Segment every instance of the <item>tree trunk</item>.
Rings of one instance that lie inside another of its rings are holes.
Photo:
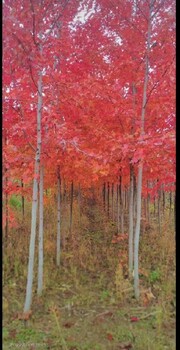
[[[117,183],[117,234],[119,234],[120,230],[120,203],[119,194],[120,188],[119,190],[119,186]]]
[[[147,194],[147,218],[148,226],[150,223],[150,196],[148,192]],[[147,182],[147,190],[148,188],[148,180]]]
[[[64,178],[63,181],[63,200],[65,204],[66,207],[66,200],[67,196],[66,183]]]
[[[133,181],[134,186],[134,190],[133,194],[134,192],[133,205],[133,216],[135,222],[136,216],[136,212],[137,204],[136,206],[137,200],[136,202],[137,194],[136,179],[135,175],[134,174]]]
[[[156,216],[156,198],[154,196],[154,219]]]
[[[133,166],[134,165],[130,164],[130,183],[129,200],[129,276],[131,277],[133,270],[133,193],[134,189],[133,178]]]
[[[134,290],[136,299],[139,299],[140,294],[139,285],[139,239],[140,235],[141,213],[141,207],[142,185],[143,163],[141,159],[138,170],[137,189],[137,211],[136,224],[134,242]],[[153,8],[153,0],[151,0],[150,3],[148,24],[147,41],[147,50],[145,60],[145,75],[143,93],[142,109],[141,118],[141,136],[143,137],[144,133],[144,129],[145,115],[147,99],[147,91],[149,72],[149,56],[150,49],[151,27],[151,16]]]
[[[120,193],[119,191],[120,199],[120,209],[121,225],[121,234],[124,234],[124,205],[123,196],[124,192],[122,186],[122,176],[120,176],[120,184],[119,189]]]
[[[108,219],[109,217],[109,212],[110,208],[108,207],[110,207],[109,194],[110,190],[109,185],[109,181],[107,184],[107,209]]]
[[[21,183],[22,193],[21,200],[22,198],[22,223],[24,221],[25,211],[25,206],[24,199],[23,190],[24,186],[23,179],[21,179]]]
[[[111,194],[112,192],[112,221],[114,221],[114,185],[112,182],[112,187],[111,192],[112,190]]]
[[[172,205],[172,192],[170,192],[169,197],[169,219],[171,217]]]
[[[162,188],[163,200],[163,216],[165,213],[166,199],[165,192]]]
[[[40,170],[40,174],[39,193],[39,239],[38,260],[38,286],[37,293],[39,297],[42,293],[43,287],[43,180],[44,172],[43,165],[41,165]]]
[[[174,223],[175,235],[175,239],[176,237],[176,187],[175,190],[174,203]]]
[[[161,200],[161,192],[159,189],[158,194],[158,220],[159,234],[161,234],[161,204],[160,206]]]
[[[7,244],[9,232],[9,218],[8,203],[8,195],[6,192],[5,197],[5,245]]]
[[[73,195],[74,191],[73,186],[73,182],[72,180],[71,187],[70,202],[70,229],[69,230],[71,235],[72,231],[72,225],[73,211]]]
[[[78,189],[78,200],[79,214],[79,224],[81,224],[81,187],[79,182]]]
[[[8,202],[8,194],[9,193],[5,192],[5,230],[4,243],[6,247],[8,239],[9,231],[9,217]],[[8,186],[8,178],[5,174],[5,190],[7,190]],[[7,170],[5,170],[5,173],[6,173]]]
[[[37,146],[35,160],[35,165],[33,185],[33,190],[32,209],[31,228],[31,232],[29,250],[28,274],[27,277],[26,296],[25,300],[24,311],[25,312],[29,311],[31,306],[32,300],[33,274],[34,276],[34,259],[35,249],[36,227],[37,214],[38,194],[38,185],[39,169],[41,150],[41,127],[42,105],[42,73],[40,72],[38,83],[38,95],[37,118]]]
[[[59,268],[60,264],[60,260],[61,246],[61,183],[60,172],[60,168],[58,165],[57,170],[57,245],[56,260],[56,264]]]
[[[105,212],[106,209],[106,183],[104,183],[103,186],[103,206]]]

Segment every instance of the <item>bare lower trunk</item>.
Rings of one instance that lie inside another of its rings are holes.
[[[42,293],[43,287],[43,172],[44,170],[42,165],[40,168],[40,174],[39,193],[39,237],[38,256],[38,286],[37,293],[39,297]]]
[[[117,183],[117,231],[118,235],[120,231],[120,206],[119,191],[119,186]]]
[[[159,190],[158,197],[158,220],[159,234],[161,234],[161,204],[160,206],[161,200],[161,193]]]
[[[81,187],[79,182],[78,189],[78,200],[79,214],[79,224],[81,224]]]
[[[134,286],[135,296],[138,300],[140,294],[139,285],[139,241],[140,233],[141,213],[141,203],[142,183],[142,178],[143,166],[142,163],[139,167],[138,172],[137,191],[137,215],[135,232],[134,243]]]
[[[169,197],[169,219],[171,217],[172,205],[172,192],[170,192]]]
[[[154,219],[156,216],[156,198],[154,196]]]
[[[130,165],[130,182],[129,199],[129,276],[131,277],[133,270],[133,192],[134,188],[133,181],[133,167],[134,166]]]
[[[103,206],[105,212],[106,209],[106,185],[104,182],[103,187]]]
[[[107,209],[108,219],[109,217],[110,203],[109,198],[109,194],[110,190],[109,185],[109,181],[107,184]]]
[[[163,199],[163,216],[165,213],[166,199],[165,195],[165,191],[163,190],[162,189]]]
[[[136,197],[137,193],[136,183],[136,179],[135,174],[133,178],[134,187],[134,191],[133,206],[133,218],[135,223],[136,215],[136,207],[137,209],[136,202],[137,202],[136,199],[137,195]]]
[[[112,195],[112,219],[114,222],[114,185],[112,182],[112,187],[111,191]]]
[[[56,264],[59,268],[60,264],[60,260],[61,246],[61,185],[60,172],[60,168],[58,165],[57,172],[57,245],[56,260]]]
[[[32,207],[31,230],[29,250],[29,251],[28,273],[27,277],[26,296],[24,308],[24,312],[25,312],[29,311],[31,306],[32,300],[32,289],[33,285],[34,267],[35,242],[36,234],[36,225],[37,215],[38,193],[38,188],[39,166],[40,162],[41,144],[41,125],[42,103],[42,75],[41,72],[39,77],[38,84],[38,96],[37,119],[37,147],[35,161],[35,165],[33,185],[33,192]]]
[[[25,212],[25,208],[24,197],[23,192],[24,184],[22,179],[21,178],[21,182],[22,194],[22,198],[21,196],[22,200],[22,221],[24,221]]]
[[[70,229],[69,230],[71,235],[72,231],[72,225],[73,211],[73,195],[74,191],[73,186],[73,182],[72,180],[71,187],[70,202]]]
[[[150,223],[150,196],[148,192],[147,197],[147,221],[149,225]],[[148,187],[148,180],[147,182],[147,189]]]
[[[6,192],[5,197],[5,243],[4,241],[6,247],[6,245],[8,240],[9,230],[9,217],[8,202],[8,195]],[[6,184],[6,190],[7,188],[8,182],[8,178],[7,177],[5,178]]]
[[[175,187],[175,191],[174,202],[174,222],[175,236],[176,238],[176,189]]]
[[[122,176],[120,176],[120,185],[119,187],[120,191],[119,196],[120,194],[120,210],[121,226],[121,234],[124,234],[124,202],[123,198],[124,192],[122,186]]]

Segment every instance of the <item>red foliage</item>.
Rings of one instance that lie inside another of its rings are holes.
[[[21,179],[30,187],[33,176],[36,138],[37,88],[38,71],[43,68],[43,106],[42,129],[42,161],[45,165],[45,188],[54,187],[57,163],[61,168],[61,175],[69,181],[73,180],[87,187],[91,182],[96,184],[106,181],[117,183],[121,172],[124,186],[129,184],[129,164],[134,163],[136,175],[140,161],[144,162],[143,185],[143,196],[155,196],[162,183],[166,190],[175,183],[175,35],[174,28],[175,18],[174,2],[169,0],[159,6],[159,1],[155,2],[155,10],[156,14],[152,30],[152,43],[149,60],[150,66],[145,122],[145,135],[140,138],[140,130],[143,86],[145,73],[144,60],[146,53],[147,18],[149,11],[148,2],[140,1],[134,15],[133,2],[121,0],[115,6],[111,1],[99,0],[96,5],[90,0],[87,6],[93,11],[84,24],[74,20],[79,10],[77,2],[70,3],[44,0],[42,8],[41,2],[17,0],[16,5],[13,0],[3,3],[3,104],[4,116],[3,120],[4,164],[9,181],[5,190],[9,193],[17,193],[17,189],[12,185],[15,179]],[[43,54],[39,54],[40,35],[44,35],[41,39]],[[152,184],[147,189],[147,180]],[[164,12],[165,6],[171,10]],[[158,178],[158,184],[153,186]]]

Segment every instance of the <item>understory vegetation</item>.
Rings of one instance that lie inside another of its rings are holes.
[[[175,254],[174,221],[173,214],[169,215],[169,208],[165,209],[164,214],[161,218],[161,234],[158,228],[159,223],[153,212],[153,206],[150,207],[151,217],[150,224],[141,232],[140,245],[140,286],[141,294],[138,302],[134,297],[133,284],[128,275],[128,239],[125,233],[117,243],[112,242],[117,232],[116,224],[107,216],[98,200],[90,200],[87,194],[83,196],[80,213],[76,197],[73,206],[73,228],[70,236],[69,231],[69,203],[62,202],[61,243],[62,247],[60,268],[56,267],[56,244],[57,216],[56,205],[53,196],[49,193],[44,211],[44,287],[42,297],[37,297],[37,258],[35,264],[32,311],[24,320],[22,314],[27,274],[29,235],[31,215],[31,203],[25,202],[25,215],[22,219],[20,200],[14,196],[10,201],[11,205],[15,210],[16,226],[10,228],[7,243],[4,249],[3,265],[3,335],[4,349],[47,349],[80,350],[130,349],[141,350],[171,350],[175,349]],[[36,258],[38,243],[37,239],[36,244]]]

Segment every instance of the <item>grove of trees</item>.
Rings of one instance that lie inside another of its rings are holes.
[[[10,204],[10,198],[15,195],[22,198],[22,222],[26,216],[25,201],[31,202],[31,227],[27,233],[29,244],[29,253],[27,269],[27,284],[24,290],[24,314],[31,310],[33,293],[35,246],[38,240],[38,269],[37,273],[38,285],[37,292],[40,297],[43,291],[43,262],[45,254],[43,229],[44,217],[44,207],[48,206],[48,197],[50,193],[57,213],[57,231],[53,233],[56,241],[56,268],[61,269],[61,255],[64,248],[62,225],[62,202],[65,206],[66,194],[69,194],[69,238],[77,239],[73,235],[74,207],[73,200],[77,195],[81,217],[83,192],[89,189],[93,191],[95,200],[101,207],[107,218],[113,222],[116,228],[115,241],[128,235],[128,276],[133,282],[135,296],[138,301],[140,296],[139,273],[139,243],[145,216],[146,225],[150,224],[150,206],[154,206],[159,222],[159,235],[161,235],[161,216],[168,199],[171,209],[174,205],[175,179],[175,2],[171,0],[55,0],[4,0],[3,5],[3,228],[4,232],[3,243],[5,251],[9,243],[11,229],[16,226],[16,216]]]

